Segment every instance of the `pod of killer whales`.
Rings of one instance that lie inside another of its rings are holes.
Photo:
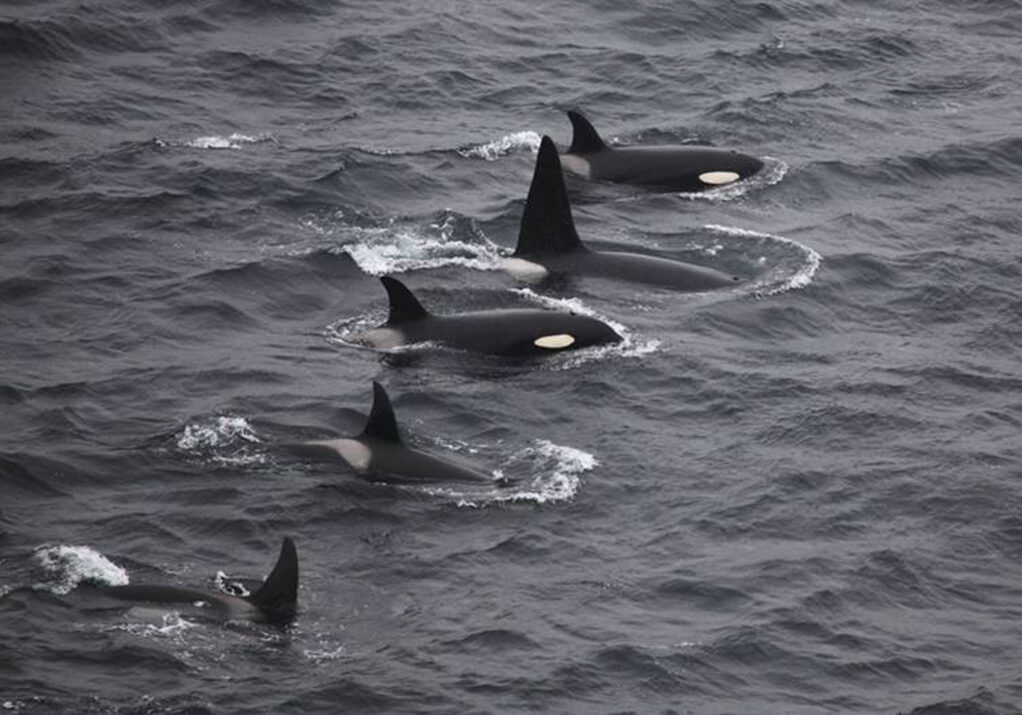
[[[682,291],[704,291],[734,286],[743,279],[711,268],[644,254],[593,250],[585,246],[575,228],[564,178],[564,170],[583,178],[673,191],[694,192],[732,184],[758,173],[764,166],[760,159],[733,151],[703,146],[609,146],[578,110],[567,112],[574,130],[570,149],[561,156],[549,136],[542,137],[513,255],[502,260],[502,268],[520,280],[534,282],[553,276],[594,276]],[[593,317],[545,309],[484,310],[451,314],[434,313],[424,307],[407,286],[390,276],[380,278],[390,303],[387,322],[353,338],[380,351],[428,341],[448,348],[505,357],[530,357],[620,342],[622,338],[611,326]],[[285,445],[284,450],[303,459],[341,462],[365,480],[388,482],[469,482],[494,484],[494,477],[450,456],[437,456],[405,444],[391,403],[382,385],[373,381],[373,405],[361,434]],[[97,587],[103,595],[117,601],[168,608],[187,616],[216,621],[247,620],[286,626],[296,614],[299,572],[295,542],[284,537],[277,562],[261,586],[248,596],[154,584]]]

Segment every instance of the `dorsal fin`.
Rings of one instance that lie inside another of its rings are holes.
[[[574,225],[559,156],[553,142],[548,136],[543,136],[537,156],[535,169],[522,217],[515,256],[558,253],[584,250]]]
[[[595,129],[585,116],[577,110],[569,110],[567,114],[573,126],[573,139],[568,153],[579,154],[597,152],[608,148]]]
[[[280,553],[275,566],[258,590],[246,599],[264,612],[269,620],[277,622],[287,622],[295,617],[299,575],[298,559],[295,545],[291,538],[285,537],[281,546]]]
[[[392,442],[401,442],[394,412],[389,398],[383,387],[378,382],[373,381],[374,398],[370,414],[362,434],[365,437],[371,437]]]
[[[405,285],[396,279],[383,275],[380,279],[388,294],[390,305],[387,326],[416,321],[429,316],[429,313]]]

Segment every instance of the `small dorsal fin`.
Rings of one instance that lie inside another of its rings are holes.
[[[535,169],[522,217],[515,256],[571,252],[585,250],[579,238],[573,220],[559,157],[553,142],[548,136],[543,136],[537,156]]]
[[[383,387],[378,382],[373,381],[374,396],[371,411],[362,434],[365,437],[371,437],[392,442],[401,442],[394,412],[389,398]]]
[[[264,612],[269,620],[277,622],[286,622],[293,619],[296,611],[299,571],[297,552],[293,540],[289,537],[285,537],[282,543],[279,556],[275,566],[258,590],[246,599]]]
[[[396,279],[383,275],[380,279],[388,294],[390,305],[389,314],[387,325],[393,325],[415,321],[429,316],[429,312],[424,308],[418,300],[404,284]]]
[[[567,114],[573,126],[573,137],[569,152],[573,154],[581,154],[601,151],[608,148],[588,119],[579,110],[569,110]]]

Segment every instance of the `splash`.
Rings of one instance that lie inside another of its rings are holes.
[[[76,546],[60,545],[58,546],[40,546],[35,551],[35,558],[48,573],[56,578],[54,583],[40,583],[35,587],[46,589],[57,595],[67,595],[83,581],[112,585],[126,585],[129,581],[126,570],[116,565],[101,554],[88,546]]]
[[[243,583],[230,579],[228,575],[223,571],[218,570],[215,576],[214,581],[215,587],[220,591],[232,595],[242,597],[247,597],[252,595]]]
[[[484,144],[467,146],[457,150],[459,154],[467,158],[479,158],[489,161],[494,161],[518,149],[527,148],[534,153],[538,152],[541,141],[540,135],[532,131],[521,131],[506,135],[496,140]]]
[[[201,149],[219,149],[240,150],[246,145],[269,141],[273,141],[273,137],[268,134],[263,134],[252,136],[235,132],[225,137],[216,135],[200,137],[183,143],[185,147]]]
[[[793,271],[788,262],[782,260],[755,281],[752,288],[757,296],[764,297],[802,288],[810,284],[822,261],[822,256],[814,250],[794,240],[780,236],[746,229],[710,224],[704,226],[705,229],[734,237],[750,239],[756,249],[765,244],[779,244],[793,252],[791,258],[798,261]],[[759,258],[761,263],[766,263],[766,256]]]
[[[198,149],[231,150],[240,150],[247,145],[265,142],[272,142],[277,141],[273,135],[265,133],[252,136],[236,132],[226,136],[214,135],[198,137],[194,139],[184,141],[176,140],[166,140],[158,138],[153,140],[155,145],[162,148],[169,148],[180,147]]]
[[[327,237],[335,244],[331,252],[348,254],[363,272],[375,276],[456,265],[472,269],[493,271],[500,269],[501,249],[473,226],[470,220],[446,208],[430,223],[424,226],[392,219],[383,226],[358,226],[342,225],[343,213],[337,212],[325,218],[307,217],[300,222],[303,227],[321,237]]]
[[[187,425],[177,438],[177,447],[184,452],[206,456],[215,461],[225,464],[251,464],[265,462],[265,455],[252,449],[249,445],[262,443],[245,418],[233,415],[217,416],[212,423]]]

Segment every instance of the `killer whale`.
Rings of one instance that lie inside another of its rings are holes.
[[[570,148],[562,157],[565,169],[585,178],[662,188],[685,192],[696,192],[730,184],[749,177],[761,170],[765,164],[761,159],[735,151],[695,145],[633,146],[610,147],[606,144],[586,117],[579,110],[571,110],[567,112],[573,127],[573,136]]]
[[[270,573],[255,592],[245,597],[218,592],[156,584],[105,586],[98,587],[102,595],[118,600],[149,606],[170,607],[189,616],[219,621],[248,621],[284,625],[293,620],[296,612],[299,569],[296,547],[292,539],[286,536],[282,543],[277,562]]]
[[[389,349],[403,345],[432,341],[457,349],[503,356],[528,356],[618,342],[623,339],[610,326],[592,317],[541,309],[512,309],[477,311],[447,315],[435,315],[427,311],[407,287],[397,279],[385,276],[380,279],[387,292],[389,300],[389,316],[387,322],[355,338],[379,349]]]
[[[575,228],[558,154],[553,142],[547,135],[541,141],[532,181],[521,220],[517,245],[512,257],[503,261],[503,268],[522,279],[543,278],[550,274],[603,276],[686,291],[702,291],[735,285],[740,279],[710,268],[650,255],[620,252],[590,250],[583,245]]]
[[[304,458],[322,461],[340,461],[346,464],[360,476],[370,481],[391,482],[438,482],[451,481],[475,483],[494,483],[493,477],[457,460],[439,457],[406,445],[401,437],[389,397],[381,384],[373,381],[373,404],[363,431],[355,437],[320,440],[284,445],[285,450]]]

